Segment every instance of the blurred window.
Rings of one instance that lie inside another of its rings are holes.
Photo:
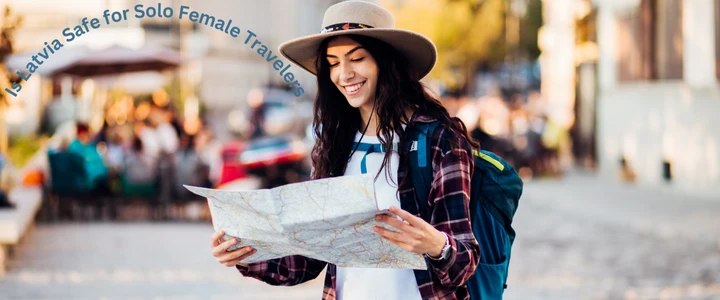
[[[720,80],[720,0],[714,0],[715,7],[714,5],[715,28],[715,41],[716,73],[716,78]]]
[[[618,49],[619,53],[618,70],[618,77],[620,81],[671,79],[683,79],[683,47],[682,24],[682,0],[641,0],[639,5],[633,9],[619,14],[618,19]]]

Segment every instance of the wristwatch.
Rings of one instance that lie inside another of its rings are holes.
[[[448,259],[449,259],[450,255],[451,246],[449,242],[449,238],[447,234],[445,232],[441,232],[445,235],[446,239],[446,243],[444,247],[442,248],[440,257],[433,257],[427,253],[425,253],[425,256],[430,259],[436,261],[444,261]]]

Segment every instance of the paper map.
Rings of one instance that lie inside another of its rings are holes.
[[[341,267],[426,269],[426,264],[423,256],[407,251],[384,239],[371,229],[376,225],[398,231],[387,224],[375,221],[376,214],[392,214],[386,210],[379,210],[375,198],[373,176],[366,174],[307,181],[273,188],[244,191],[233,191],[184,186],[190,191],[208,199],[214,229],[225,231],[224,241],[236,237],[239,241],[231,250],[250,245],[258,251],[242,262],[252,263],[292,255],[301,255],[331,263]]]

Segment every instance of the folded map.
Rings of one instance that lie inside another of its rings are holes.
[[[190,191],[208,199],[214,230],[224,230],[223,240],[236,238],[240,241],[228,251],[250,245],[258,251],[243,262],[251,263],[293,255],[300,255],[328,262],[343,267],[426,269],[426,264],[422,255],[407,251],[384,239],[372,230],[375,225],[398,231],[387,224],[375,221],[376,214],[391,214],[388,210],[379,210],[375,197],[374,178],[369,174],[322,179],[290,184],[274,188],[243,191],[234,191],[184,186]]]

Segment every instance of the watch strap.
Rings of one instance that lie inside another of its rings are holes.
[[[440,257],[433,257],[427,253],[425,253],[425,257],[426,256],[430,259],[436,261],[440,261],[445,259],[446,258],[446,254],[449,252],[450,244],[449,237],[446,233],[441,231],[446,238],[446,242],[444,247],[442,248],[441,252]]]

